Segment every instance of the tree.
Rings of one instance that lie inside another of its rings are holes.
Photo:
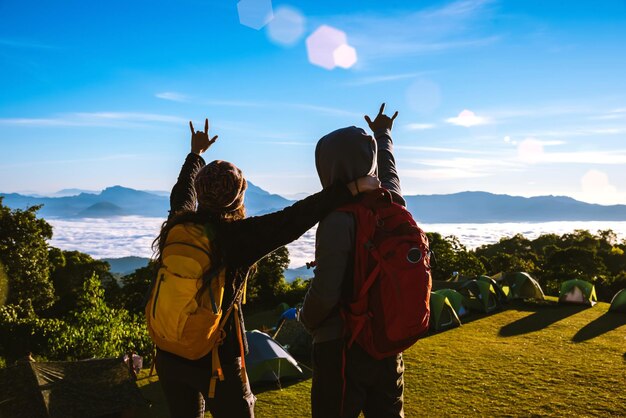
[[[453,236],[443,237],[438,233],[427,233],[431,251],[435,254],[431,258],[432,275],[434,280],[448,280],[456,272],[464,275],[471,276],[479,275],[485,273],[485,267],[476,254],[467,250],[465,246],[461,244],[457,237]]]
[[[48,308],[54,303],[54,290],[49,278],[48,240],[52,238],[52,227],[43,219],[37,218],[36,214],[41,206],[34,206],[24,210],[12,210],[2,204],[2,197],[0,197],[0,260],[4,265],[8,280],[9,288],[7,303],[19,305],[24,304],[29,298],[36,313]]]
[[[278,297],[284,290],[286,283],[284,279],[284,270],[289,266],[289,253],[287,248],[283,246],[268,255],[258,262],[256,266],[256,273],[249,279],[247,293],[248,299],[252,302],[257,302],[266,306],[270,306],[279,302]]]
[[[152,346],[144,321],[140,316],[134,315],[123,309],[115,309],[107,306],[104,296],[104,290],[99,279],[95,274],[83,282],[83,289],[76,302],[76,309],[69,314],[66,318],[67,327],[51,339],[50,346],[54,348],[56,357],[76,359],[95,357],[105,357],[118,356],[130,349],[135,349],[138,353],[149,354]]]
[[[0,307],[4,306],[8,298],[9,284],[9,279],[3,264],[0,261]]]
[[[51,277],[58,300],[54,306],[54,315],[61,316],[76,308],[77,302],[83,291],[85,281],[95,275],[108,290],[112,287],[120,288],[109,270],[110,268],[109,264],[103,261],[93,259],[90,255],[76,251],[61,251],[60,255],[57,251],[51,250],[49,259],[54,260]]]
[[[546,260],[545,270],[545,274],[548,280],[546,284],[550,290],[556,291],[560,283],[566,280],[573,279],[579,279],[593,282],[597,281],[601,282],[606,279],[607,271],[602,259],[597,254],[595,251],[588,248],[569,247],[555,252]]]
[[[130,274],[122,277],[122,287],[119,293],[118,300],[115,304],[123,307],[132,313],[142,313],[144,309],[145,297],[150,288],[159,268],[159,263],[155,261],[151,261],[146,267],[141,268]]]

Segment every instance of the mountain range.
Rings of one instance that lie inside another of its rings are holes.
[[[409,210],[420,223],[483,223],[516,222],[578,221],[626,221],[626,205],[613,205],[607,206],[582,202],[566,196],[556,196],[522,197],[470,191],[451,194],[405,196]],[[122,216],[166,217],[169,209],[169,199],[166,192],[147,192],[114,185],[99,192],[78,191],[74,196],[46,197],[13,193],[6,194],[0,193],[3,198],[3,204],[9,207],[22,209],[36,205],[43,205],[38,214],[45,218],[104,218]],[[249,182],[244,202],[249,216],[259,215],[281,209],[295,202],[279,195],[270,193]]]

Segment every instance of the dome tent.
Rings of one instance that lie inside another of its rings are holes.
[[[466,305],[472,310],[487,313],[489,313],[501,307],[498,294],[495,288],[498,286],[481,280],[471,280],[466,282],[458,291],[464,297]]]
[[[456,313],[459,318],[463,317],[470,313],[468,308],[465,304],[464,297],[457,291],[453,289],[442,289],[432,292],[446,297],[452,306]]]
[[[280,378],[301,378],[303,373],[296,360],[275,340],[265,333],[255,330],[251,331],[246,331],[246,336],[248,341],[249,351],[245,359],[248,376],[251,384],[266,382],[276,382],[280,383]]]
[[[622,289],[613,296],[609,310],[611,312],[615,312],[626,313],[626,289]]]
[[[507,295],[502,289],[500,285],[492,277],[484,275],[474,277],[477,281],[481,281],[492,285],[498,303],[503,304],[507,303],[508,299]]]
[[[447,297],[431,291],[430,306],[430,328],[433,330],[438,331],[447,329],[461,325],[461,322]]]
[[[597,298],[594,285],[592,283],[582,280],[575,279],[562,282],[559,294],[559,302],[563,303],[586,304],[584,305],[594,306],[597,301]]]
[[[525,272],[512,272],[503,274],[497,281],[505,292],[509,300],[518,299],[531,299],[544,300],[545,296],[538,282],[527,273]]]
[[[487,313],[492,311],[501,307],[503,301],[506,297],[497,284],[484,280],[476,280],[450,281],[432,280],[432,288],[437,291],[445,289],[454,289],[462,295],[466,307],[474,311],[483,312]],[[450,302],[454,304],[453,300]]]

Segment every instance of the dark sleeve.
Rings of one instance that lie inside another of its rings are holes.
[[[378,151],[377,156],[378,172],[378,176],[381,182],[382,187],[390,191],[393,197],[394,202],[406,207],[406,203],[402,195],[399,177],[397,172],[395,160],[393,153],[393,144],[390,132],[389,130],[382,130],[374,133],[377,143]]]
[[[186,158],[179,175],[176,183],[173,187],[170,197],[170,216],[182,210],[195,211],[196,207],[196,194],[193,182],[199,170],[205,166],[205,160],[200,156],[193,153],[189,153]]]
[[[333,210],[351,201],[353,196],[344,184],[335,184],[280,211],[261,216],[252,217],[237,221],[221,224],[219,234],[225,237],[220,240],[224,262],[232,267],[248,266],[253,264],[279,247],[287,244],[298,238],[322,219]]]

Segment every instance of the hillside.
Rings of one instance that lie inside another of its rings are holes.
[[[132,273],[136,270],[147,266],[150,260],[148,258],[132,256],[117,258],[105,258],[101,260],[109,263],[111,273],[114,273],[123,275],[127,275]]]
[[[24,195],[13,193],[0,193],[4,197],[3,204],[14,209],[24,209],[30,206],[43,205],[38,214],[45,218],[77,218],[86,217],[105,218],[130,215],[148,217],[166,217],[169,210],[169,193],[159,192],[146,192],[120,186],[113,186],[105,189],[100,192],[87,193],[76,189],[66,189],[54,194],[62,197],[44,197],[36,195]],[[248,190],[245,197],[245,203],[248,215],[257,215],[281,209],[293,202],[278,195],[269,193],[248,181]]]
[[[584,203],[564,196],[542,196],[530,198],[481,192],[462,192],[448,195],[425,195],[405,196],[409,209],[418,221],[428,223],[483,223],[516,222],[579,221],[626,221],[626,205],[614,205],[608,206]],[[149,217],[165,217],[169,209],[169,195],[159,192],[146,192],[114,185],[98,193],[81,193],[71,196],[64,195],[69,191],[62,191],[63,197],[47,197],[0,193],[4,198],[4,204],[12,208],[24,208],[34,205],[43,205],[39,215],[48,218],[70,218],[86,216],[103,218],[122,215],[131,215]],[[294,202],[276,194],[272,194],[249,182],[245,198],[245,203],[248,215],[259,215],[279,210]]]
[[[626,381],[626,349],[624,337],[626,330],[626,315],[607,314],[608,304],[600,303],[592,308],[552,304],[534,305],[515,305],[504,311],[487,316],[475,316],[461,327],[432,335],[421,340],[405,353],[405,413],[407,417],[462,416],[617,416],[623,415],[626,394],[622,389]],[[256,416],[261,417],[310,417],[310,379],[290,385],[284,381],[282,390],[257,390]],[[163,400],[155,378],[139,380],[142,391],[153,403],[154,416],[165,417]]]
[[[582,202],[569,197],[559,196],[541,196],[528,198],[524,197],[468,191],[454,194],[405,196],[409,209],[415,218],[422,222],[433,223],[482,223],[505,222],[537,222],[560,221],[621,221],[626,220],[626,205],[617,205],[607,206]]]

